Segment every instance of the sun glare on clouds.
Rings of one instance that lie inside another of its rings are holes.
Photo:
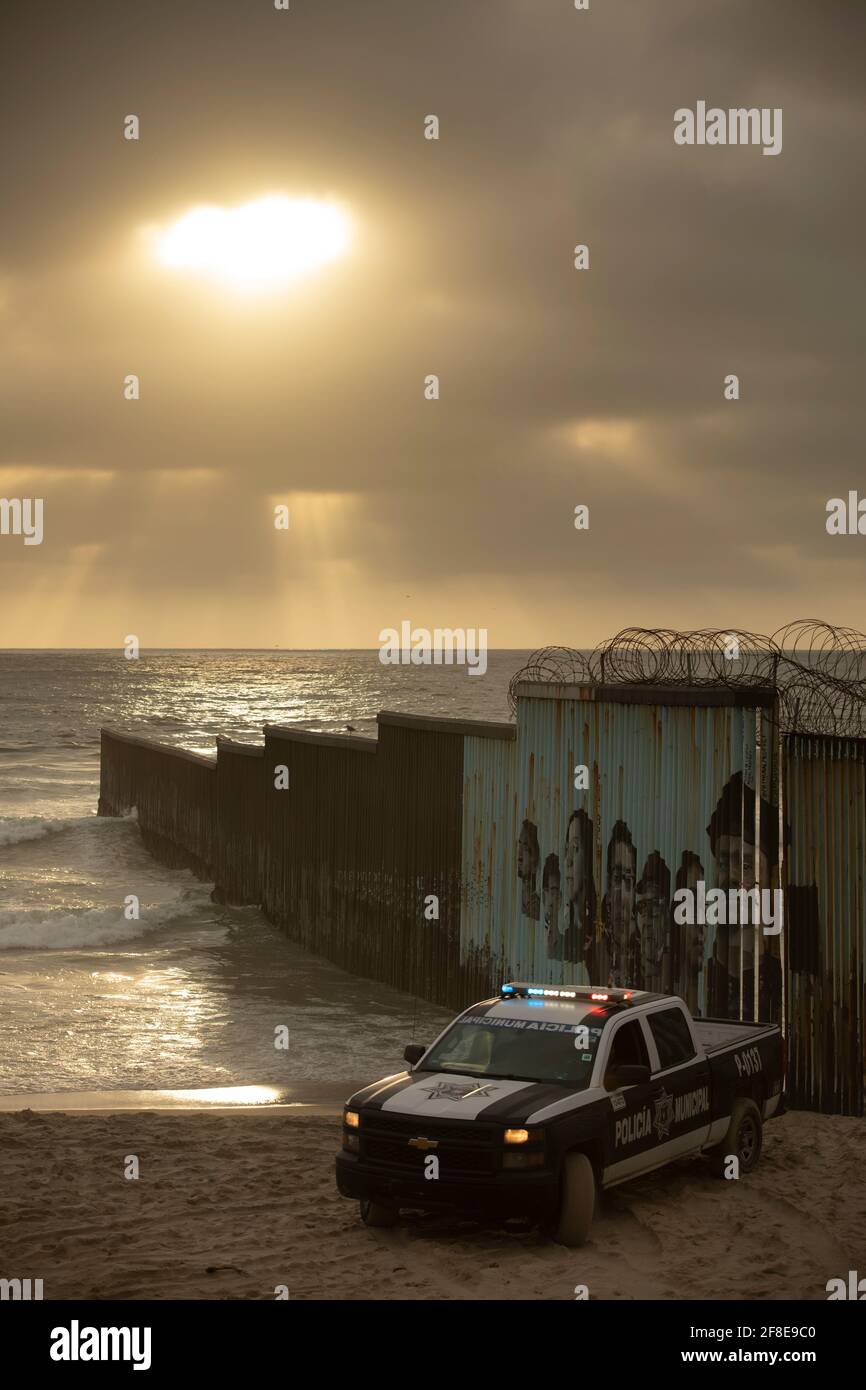
[[[346,252],[351,237],[348,216],[335,204],[309,199],[269,196],[230,209],[208,205],[194,208],[156,235],[155,257],[165,267],[202,273],[234,288],[252,291],[285,285]]]

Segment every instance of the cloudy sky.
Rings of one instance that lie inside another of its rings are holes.
[[[7,0],[3,8],[2,132],[5,208],[0,264],[0,498],[44,498],[43,545],[0,535],[0,645],[118,647],[131,632],[146,646],[375,646],[383,626],[486,626],[492,646],[587,645],[626,625],[730,626],[769,631],[799,615],[862,626],[866,538],[826,534],[826,500],[866,488],[862,247],[865,8],[851,0],[595,0],[581,13],[567,0],[292,0],[288,13],[263,0],[80,0],[71,6]],[[267,195],[320,199],[343,208],[353,229],[347,253],[292,282],[250,292],[156,260],[157,233],[202,203],[229,209]],[[675,145],[673,111],[702,100],[711,106],[783,108],[783,150]],[[573,269],[575,244],[590,245],[590,270]],[[723,399],[726,374],[740,376],[740,400]],[[276,504],[290,505],[290,530],[274,529]],[[140,140],[122,138],[126,115],[139,115]],[[574,530],[575,505],[590,507],[589,531]],[[424,377],[439,375],[440,399],[425,400]],[[140,376],[140,400],[123,398],[128,374]],[[429,114],[440,118],[439,141],[423,138]]]

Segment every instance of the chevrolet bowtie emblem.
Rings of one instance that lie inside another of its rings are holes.
[[[408,1146],[414,1147],[421,1150],[434,1149],[438,1147],[438,1141],[432,1140],[421,1136],[412,1138],[408,1140]]]

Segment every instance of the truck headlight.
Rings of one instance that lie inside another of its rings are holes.
[[[504,1133],[504,1144],[521,1145],[530,1142],[537,1142],[543,1140],[543,1130],[540,1129],[530,1130],[523,1128],[516,1128],[512,1129],[506,1129]]]
[[[545,1162],[544,1145],[544,1129],[530,1129],[522,1128],[507,1128],[502,1135],[505,1148],[502,1158],[502,1168],[511,1170],[543,1167]]]
[[[353,1153],[359,1153],[360,1149],[359,1132],[360,1117],[358,1112],[344,1108],[343,1115],[343,1123],[342,1146],[343,1150]]]

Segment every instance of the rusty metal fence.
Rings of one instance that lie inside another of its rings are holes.
[[[456,1008],[486,993],[504,977],[622,983],[680,993],[697,1015],[781,1019],[789,1038],[788,1090],[799,1107],[863,1114],[866,803],[866,740],[781,732],[778,691],[752,681],[745,687],[555,682],[547,678],[516,683],[517,724],[486,724],[381,713],[376,740],[268,726],[262,748],[219,741],[215,760],[110,731],[103,732],[100,814],[117,815],[135,808],[143,837],[152,851],[213,881],[228,902],[255,904],[302,945],[352,971]],[[780,930],[676,919],[677,894],[756,888],[779,900]]]
[[[694,1011],[706,1016],[783,1017],[781,940],[763,935],[757,926],[737,931],[727,923],[676,922],[673,895],[683,887],[694,893],[755,887],[769,891],[780,888],[779,795],[775,694],[772,690],[647,689],[526,683],[517,686],[518,732],[509,763],[485,766],[484,751],[466,746],[461,942],[464,955],[481,954],[492,975],[549,982],[616,983],[683,994]]]
[[[866,942],[866,740],[794,735],[785,739],[786,804],[792,831],[787,894],[790,997],[788,1087],[795,1103],[804,1108],[863,1115],[866,1066],[866,978],[863,973]]]

